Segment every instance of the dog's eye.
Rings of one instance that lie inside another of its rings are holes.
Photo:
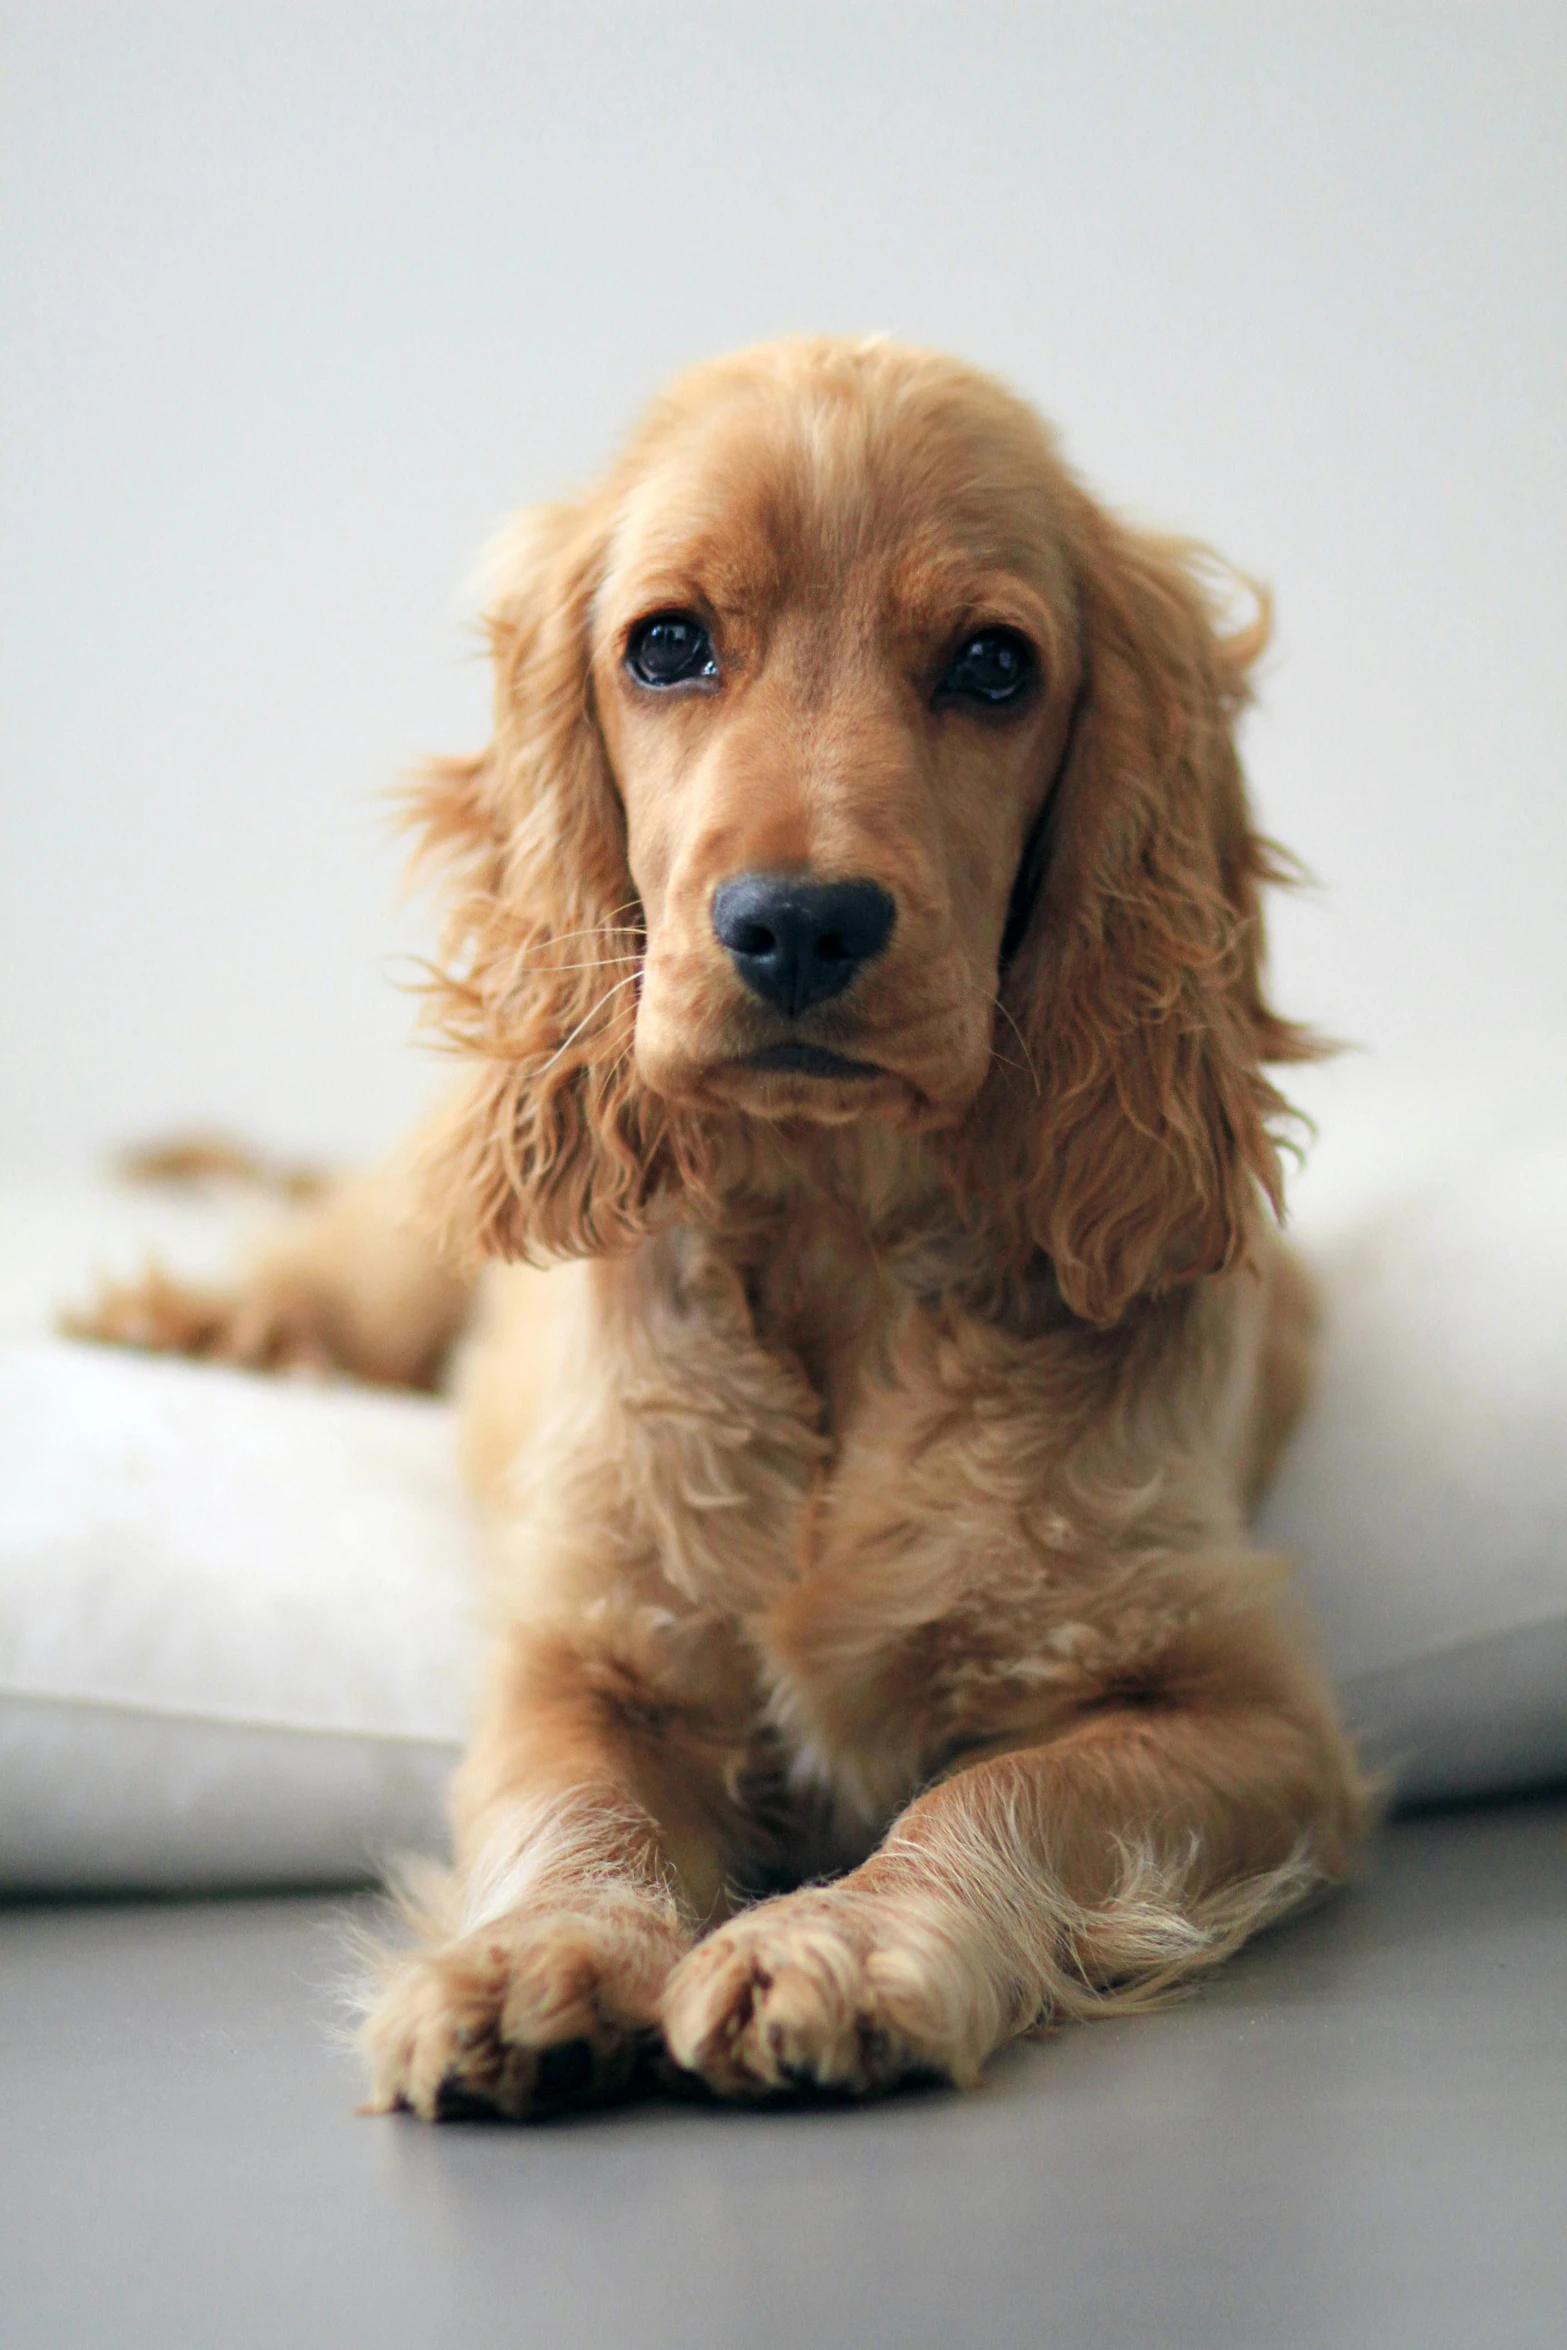
[[[1019,632],[1008,628],[992,628],[977,633],[962,643],[937,687],[937,703],[960,700],[996,708],[1016,701],[1026,692],[1038,669],[1033,648]]]
[[[688,614],[663,612],[641,622],[631,632],[625,657],[628,670],[639,683],[655,687],[666,687],[693,681],[717,679],[718,667],[708,631],[701,622]]]

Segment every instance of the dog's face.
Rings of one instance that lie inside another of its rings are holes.
[[[625,818],[630,875],[647,928],[634,1042],[641,1082],[670,1102],[832,1122],[868,1115],[924,1124],[954,1121],[980,1091],[991,1059],[1002,936],[1025,848],[1059,764],[1079,679],[1071,582],[1049,493],[1049,448],[981,413],[912,402],[877,404],[838,382],[757,386],[745,380],[698,403],[624,497],[592,614],[592,695]]]
[[[489,622],[496,663],[496,735],[483,754],[433,768],[418,798],[426,839],[461,878],[446,942],[443,1024],[478,1067],[431,1166],[447,1227],[500,1254],[597,1252],[627,1245],[683,1196],[713,1207],[755,1135],[864,1119],[924,1131],[959,1212],[1005,1266],[1046,1258],[1075,1311],[1108,1322],[1134,1297],[1233,1263],[1245,1248],[1257,1182],[1276,1197],[1275,1094],[1261,1065],[1313,1049],[1262,998],[1260,884],[1277,870],[1250,821],[1232,733],[1267,626],[1220,631],[1197,549],[1128,530],[1087,496],[1035,415],[994,381],[953,361],[884,343],[775,344],[692,372],[656,405],[597,489],[578,503],[535,511],[502,546]]]

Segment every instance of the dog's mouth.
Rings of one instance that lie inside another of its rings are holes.
[[[845,1057],[813,1044],[790,1041],[767,1046],[744,1058],[738,1066],[762,1073],[799,1075],[831,1080],[861,1080],[881,1078],[887,1073],[878,1065]]]

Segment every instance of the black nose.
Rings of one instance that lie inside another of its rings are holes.
[[[712,927],[748,988],[791,1017],[845,990],[863,964],[882,951],[893,928],[895,903],[886,891],[868,880],[816,883],[797,877],[748,874],[725,883],[714,893]]]

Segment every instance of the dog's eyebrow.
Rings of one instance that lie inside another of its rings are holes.
[[[605,608],[611,605],[618,625],[659,608],[690,608],[702,613],[746,621],[788,599],[786,589],[781,596],[776,568],[770,564],[736,562],[732,554],[716,558],[708,546],[695,542],[678,551],[659,549],[654,560],[634,559],[618,571],[612,563],[595,601],[595,620],[608,615]]]
[[[898,550],[888,580],[888,589],[906,621],[934,636],[974,626],[1012,626],[1030,638],[1048,665],[1055,665],[1061,653],[1061,626],[1047,594],[1021,563],[997,559],[988,548],[981,556],[959,546],[932,547],[928,540]]]
[[[659,603],[686,603],[742,617],[777,596],[781,583],[780,547],[757,515],[741,516],[742,528],[730,503],[685,482],[659,483],[656,475],[632,492],[607,539],[599,602],[610,599],[620,615],[635,601],[645,610]]]

